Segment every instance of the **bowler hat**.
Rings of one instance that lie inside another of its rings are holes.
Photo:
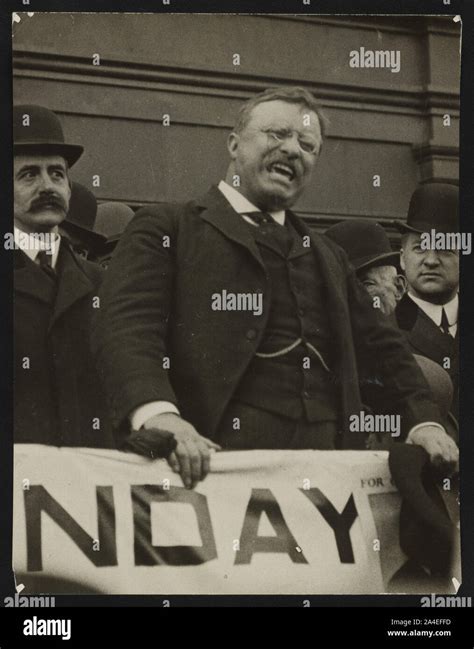
[[[431,182],[419,186],[411,196],[406,223],[395,221],[395,225],[402,233],[409,232],[423,233],[433,230],[445,233],[459,231],[458,188],[452,184]]]
[[[459,577],[459,567],[456,563],[458,556],[459,535],[456,528],[456,520],[451,520],[448,507],[436,483],[431,471],[429,457],[425,450],[419,446],[403,443],[395,443],[391,448],[389,455],[389,466],[393,480],[402,498],[399,533],[400,537],[400,546],[407,556],[418,564],[429,568],[433,574]]]
[[[94,230],[104,236],[108,242],[113,242],[118,240],[128,224],[134,216],[134,211],[127,205],[123,203],[110,201],[99,204],[97,211],[97,217],[95,221]]]
[[[384,229],[379,223],[367,220],[359,220],[355,219],[337,223],[325,232],[327,236],[345,250],[354,268],[358,271],[371,267],[385,265],[397,266],[399,262],[399,253],[392,251],[389,240]]]
[[[14,155],[27,154],[34,154],[59,155],[64,157],[70,167],[77,161],[82,154],[84,149],[79,145],[66,143],[61,123],[57,115],[47,108],[36,105],[18,105],[13,107],[13,145]]]
[[[73,181],[71,185],[71,195],[68,212],[66,218],[61,224],[61,229],[71,236],[82,241],[88,249],[102,247],[106,240],[101,234],[94,231],[94,226],[97,213],[97,200],[93,193],[79,183]]]

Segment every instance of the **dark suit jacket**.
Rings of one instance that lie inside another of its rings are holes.
[[[452,411],[455,417],[458,418],[459,382],[459,338],[457,333],[455,338],[442,332],[438,326],[426,315],[410,297],[407,293],[400,302],[396,311],[397,321],[406,338],[413,353],[421,355],[431,359],[443,367],[445,358],[450,357],[450,367],[446,370],[450,376],[453,383],[454,393]]]
[[[104,397],[90,352],[90,326],[93,309],[92,298],[97,295],[103,273],[96,265],[78,258],[63,238],[57,263],[58,283],[57,299],[53,281],[20,250],[15,250],[14,275],[15,304],[14,309],[15,374],[14,397],[14,442],[38,443],[65,446],[113,447],[114,443]],[[100,418],[100,429],[93,428],[93,418]]]
[[[115,425],[119,427],[135,407],[152,400],[166,400],[177,404],[183,417],[191,422],[201,434],[212,438],[226,407],[261,341],[269,314],[272,288],[258,248],[244,221],[215,186],[201,199],[184,204],[168,204],[140,209],[123,235],[108,270],[101,291],[101,305],[93,342],[110,402]],[[358,380],[358,362],[376,358],[387,389],[401,414],[405,433],[415,424],[428,420],[441,420],[437,407],[431,402],[425,381],[399,333],[379,315],[365,289],[358,281],[342,249],[326,238],[311,232],[299,218],[287,212],[301,235],[310,237],[323,279],[330,289],[327,308],[331,318],[336,353],[344,447],[359,448],[363,446],[364,435],[348,432],[349,414],[358,414],[361,408]],[[263,291],[263,313],[259,317],[248,311],[211,311],[211,296],[224,290],[235,293]],[[169,356],[170,368],[162,361]]]

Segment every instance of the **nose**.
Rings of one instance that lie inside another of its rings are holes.
[[[425,266],[433,267],[438,266],[440,262],[439,257],[436,251],[434,250],[427,250],[426,254],[425,254],[423,262]]]
[[[54,185],[51,177],[49,173],[45,169],[38,177],[38,188],[40,192],[52,192],[54,189]]]
[[[288,134],[282,142],[280,146],[280,150],[288,155],[288,156],[293,157],[298,156],[301,152],[298,141],[296,133],[291,133],[293,134]]]

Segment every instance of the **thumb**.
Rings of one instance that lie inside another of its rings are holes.
[[[208,447],[212,448],[216,450],[222,450],[222,447],[218,444],[207,438],[202,436],[203,441],[204,440]]]

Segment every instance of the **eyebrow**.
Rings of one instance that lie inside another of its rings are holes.
[[[26,171],[39,171],[40,169],[40,165],[25,165],[18,170],[16,175]],[[47,170],[50,171],[60,170],[66,173],[66,167],[60,163],[49,165],[48,164]]]

